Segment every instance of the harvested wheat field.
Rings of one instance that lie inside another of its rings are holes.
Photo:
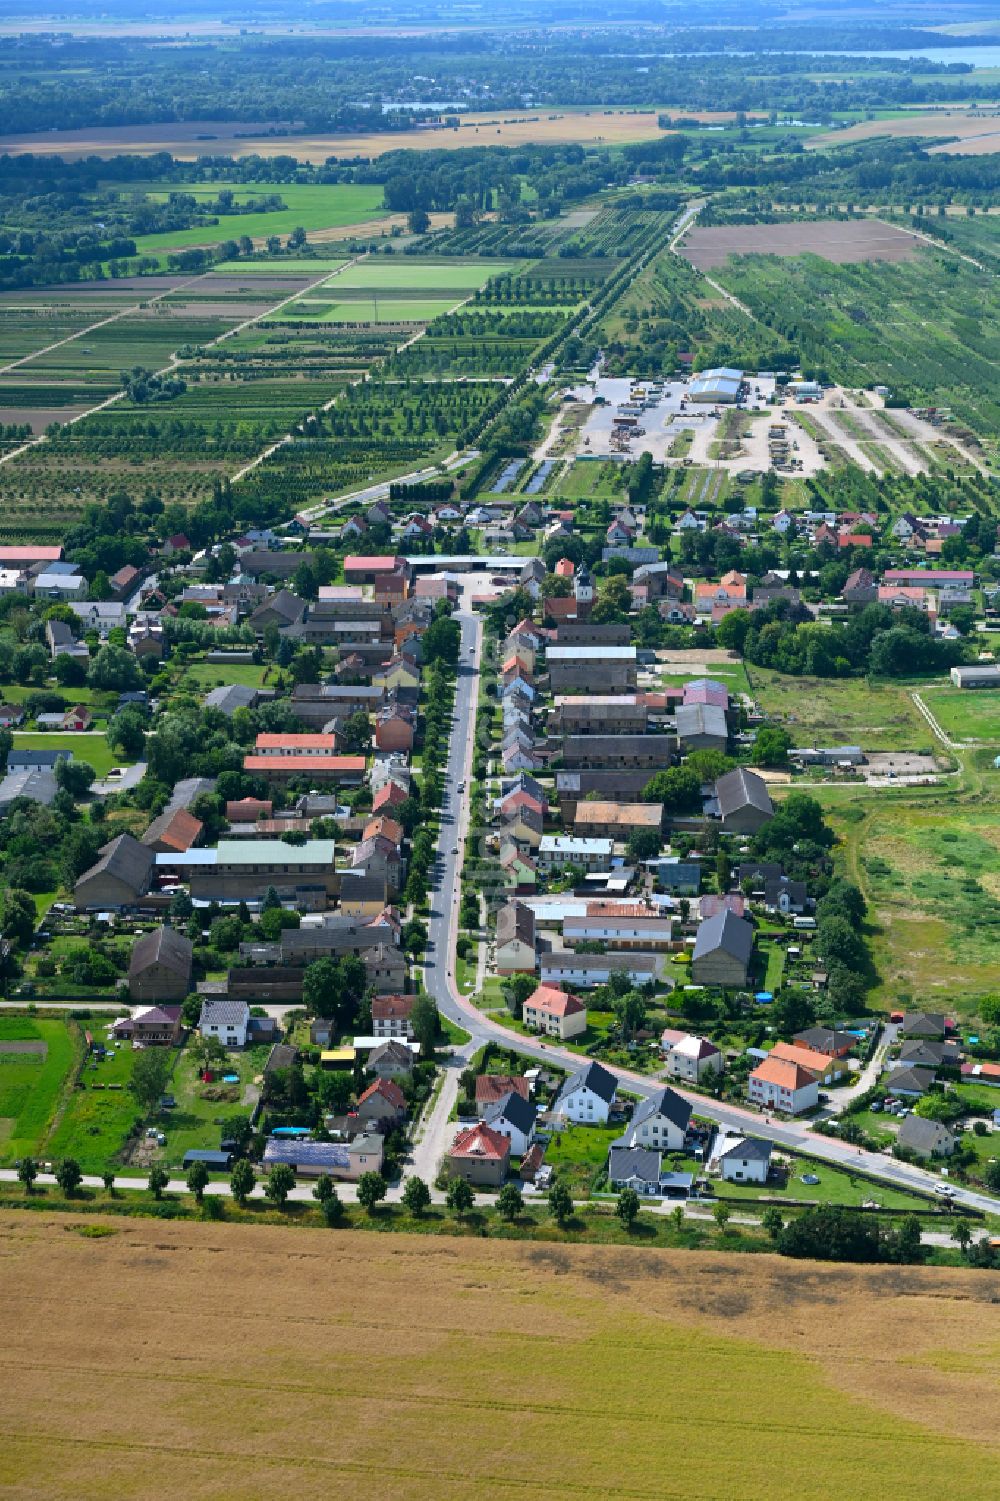
[[[839,264],[875,261],[901,261],[912,257],[920,243],[914,235],[877,219],[848,221],[797,221],[769,224],[695,227],[685,238],[680,252],[699,270],[705,271],[723,267],[731,256],[757,254],[790,257],[812,253]]]
[[[389,151],[464,148],[474,146],[514,146],[528,144],[623,144],[660,138],[664,133],[658,125],[658,111],[597,106],[572,110],[532,109],[460,114],[458,127],[348,135],[314,134],[252,135],[253,126],[209,121],[170,125],[116,126],[0,136],[0,151],[11,154],[59,155],[68,160],[90,155],[113,156],[124,150],[140,156],[166,150],[179,159],[193,159],[210,149],[213,154],[233,156],[290,154],[300,161],[322,163],[329,157],[376,157]],[[711,124],[734,120],[733,112],[683,111],[684,115]]]
[[[955,1270],[833,1268],[772,1258],[272,1227],[101,1219],[20,1212],[0,1216],[5,1322],[1,1405],[0,1494],[11,1497],[82,1498],[295,1498],[325,1494],[442,1501],[488,1495],[758,1501],[780,1496],[802,1501],[911,1501],[914,1495],[994,1501],[1000,1448],[998,1275]]]
[[[915,138],[957,137],[953,143],[936,149],[955,154],[975,154],[1000,149],[1000,114],[973,114],[967,111],[930,111],[885,119],[863,121],[844,129],[816,135],[806,141],[806,149],[818,149],[851,144],[876,137]]]

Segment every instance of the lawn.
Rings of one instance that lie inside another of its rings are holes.
[[[589,1194],[594,1177],[605,1167],[611,1143],[621,1137],[623,1127],[620,1123],[614,1126],[596,1126],[574,1125],[554,1134],[546,1152],[546,1163],[556,1169],[558,1177],[574,1193],[580,1195]]]
[[[902,750],[917,751],[937,749],[937,742],[909,696],[909,688],[895,683],[871,683],[862,679],[835,679],[789,676],[755,666],[748,669],[751,691],[766,713],[790,730],[797,745],[861,744],[867,752]]]
[[[171,1167],[179,1167],[186,1152],[192,1149],[217,1149],[229,1120],[250,1115],[256,1092],[248,1102],[245,1092],[261,1074],[270,1048],[266,1045],[228,1054],[225,1072],[239,1074],[239,1085],[226,1086],[218,1075],[211,1085],[203,1083],[198,1073],[193,1055],[188,1048],[178,1053],[168,1090],[174,1094],[177,1104],[176,1109],[158,1112],[154,1123],[168,1138],[161,1154],[162,1162]],[[236,1098],[211,1099],[220,1092]]]
[[[65,1111],[45,1146],[48,1158],[74,1157],[86,1172],[97,1173],[116,1160],[133,1122],[142,1112],[127,1087],[131,1077],[134,1054],[130,1044],[120,1044],[102,1061],[92,1058],[85,1062],[78,1086],[70,1095]],[[88,1026],[96,1042],[108,1042],[108,1023],[92,1021]]]
[[[20,1157],[39,1154],[58,1102],[61,1090],[74,1061],[74,1042],[66,1023],[61,1020],[41,1020],[17,1016],[0,1016],[0,1164],[9,1165]],[[3,1044],[16,1041],[37,1041],[46,1043],[46,1055],[2,1051]]]
[[[9,1210],[3,1212],[5,1355],[11,1374],[0,1395],[0,1481],[10,1492],[34,1495],[251,1495],[265,1472],[276,1496],[302,1492],[304,1474],[380,1497],[446,1501],[503,1490],[552,1497],[726,1497],[770,1501],[783,1474],[798,1501],[911,1501],[914,1495],[994,1501],[996,1443],[995,1355],[988,1316],[992,1279],[969,1269],[828,1266],[649,1246],[668,1244],[669,1220],[656,1239],[627,1234],[607,1215],[608,1235],[628,1244],[573,1245],[549,1223],[549,1244],[521,1244],[470,1228],[459,1237],[288,1228],[272,1223],[185,1223]],[[122,1425],[123,1340],[96,1338],[97,1322],[127,1305],[140,1330],[127,1349],[129,1389],[156,1394],[144,1413],[139,1467],[135,1434]],[[540,1374],[526,1394],[498,1397],[495,1373],[517,1348]],[[295,1444],[274,1444],[275,1387],[295,1404]],[[341,1350],[364,1361],[364,1381],[330,1371],[331,1321]],[[239,1432],[220,1432],[219,1405],[207,1393],[241,1406]],[[255,1360],[250,1322],[266,1331],[267,1360]],[[391,1458],[372,1436],[392,1430]],[[510,1430],[503,1445],[493,1438],[498,1417]]]
[[[170,184],[173,191],[192,193],[202,199],[214,200],[220,188],[231,186],[236,201],[244,203],[277,192],[288,207],[270,212],[219,215],[216,224],[140,236],[136,240],[137,254],[142,255],[236,240],[245,235],[258,239],[276,235],[286,236],[297,227],[310,231],[339,228],[382,216],[384,212],[382,186],[362,184],[299,184],[253,187],[214,183],[209,185]]]
[[[949,737],[958,740],[975,740],[993,744],[1000,743],[1000,690],[961,690],[949,682],[936,684],[920,689],[921,697]]]
[[[258,689],[262,687],[268,670],[266,664],[246,663],[239,662],[225,664],[194,661],[186,665],[176,687],[178,692],[193,691],[204,693],[215,687],[237,685]]]
[[[786,1199],[847,1206],[858,1206],[866,1202],[874,1202],[885,1208],[902,1210],[928,1208],[930,1202],[927,1198],[891,1188],[820,1162],[794,1157],[787,1183],[783,1186],[775,1184],[761,1185],[716,1182],[716,1193],[719,1198],[753,1201],[763,1198]],[[819,1184],[802,1183],[802,1174],[818,1176]]]
[[[55,733],[14,731],[14,748],[29,749],[41,749],[72,754],[74,761],[84,762],[92,766],[98,778],[104,777],[113,766],[132,764],[120,751],[112,751],[102,731]]]

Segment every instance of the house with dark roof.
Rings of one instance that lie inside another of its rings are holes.
[[[897,1138],[899,1145],[922,1157],[946,1157],[952,1155],[957,1144],[957,1138],[946,1126],[939,1122],[911,1114],[902,1122]]]
[[[616,1192],[628,1187],[645,1196],[659,1196],[661,1189],[662,1160],[660,1151],[650,1148],[636,1148],[623,1146],[616,1143],[611,1146],[608,1157],[608,1176],[610,1185]]]
[[[614,1076],[598,1062],[592,1062],[566,1079],[553,1105],[553,1112],[564,1116],[577,1124],[606,1124],[611,1106],[616,1096],[617,1082]]]
[[[722,775],[715,784],[715,793],[723,829],[728,833],[755,833],[774,816],[774,811],[764,778],[742,766]]]
[[[507,903],[498,913],[496,923],[496,946],[495,969],[499,975],[508,975],[520,972],[534,973],[536,965],[536,942],[535,919],[532,909],[525,904],[515,900]]]
[[[886,1080],[886,1086],[892,1095],[905,1098],[920,1098],[929,1090],[936,1076],[932,1070],[923,1068],[902,1067],[893,1069]]]
[[[484,1108],[482,1120],[492,1129],[509,1140],[513,1156],[523,1157],[529,1148],[532,1140],[537,1112],[536,1106],[515,1089]]]
[[[899,1027],[899,1035],[903,1038],[916,1038],[938,1040],[943,1040],[947,1029],[945,1015],[936,1013],[916,1012],[906,1012]]]
[[[379,1134],[365,1133],[357,1135],[349,1142],[317,1142],[299,1139],[269,1138],[265,1147],[263,1166],[268,1172],[275,1165],[284,1164],[292,1167],[296,1174],[309,1177],[318,1177],[325,1174],[338,1180],[355,1181],[365,1172],[381,1170],[384,1151],[383,1139]]]
[[[173,928],[162,926],[141,936],[132,947],[128,974],[129,992],[133,1001],[182,1001],[191,989],[193,945],[186,935]]]
[[[730,1138],[716,1159],[724,1181],[766,1183],[769,1174],[772,1151],[772,1143],[760,1138],[748,1136],[734,1139]]]
[[[413,1052],[406,1044],[393,1037],[372,1049],[365,1066],[366,1072],[372,1073],[380,1078],[395,1079],[408,1078],[412,1075],[414,1064]]]
[[[506,1179],[512,1152],[510,1139],[482,1121],[477,1124],[458,1133],[445,1159],[449,1173],[453,1176],[461,1177],[476,1187],[499,1188]]]
[[[78,911],[97,910],[119,910],[133,906],[149,889],[154,868],[155,852],[129,834],[121,834],[101,848],[98,861],[79,877],[74,887],[74,902]]]
[[[665,1087],[638,1103],[621,1138],[621,1144],[631,1147],[647,1147],[662,1151],[681,1151],[684,1147],[692,1110],[692,1106],[671,1088]]]
[[[203,700],[204,707],[216,710],[231,718],[239,709],[254,709],[259,699],[258,690],[243,684],[229,684],[216,687],[210,690]]]
[[[793,1041],[800,1045],[835,1058],[846,1058],[857,1049],[860,1040],[851,1033],[817,1025],[804,1030],[794,1035]]]
[[[693,983],[701,985],[741,988],[746,986],[754,939],[752,924],[727,910],[700,922],[692,955],[691,974]]]
[[[903,1042],[900,1048],[898,1059],[899,1065],[907,1067],[924,1067],[936,1070],[942,1068],[960,1068],[962,1060],[962,1053],[957,1043],[950,1041],[940,1041],[915,1038]]]
[[[164,1046],[175,1045],[180,1042],[182,1029],[182,1007],[178,1004],[136,1009],[131,1015],[119,1019],[112,1024],[111,1033],[115,1040],[131,1041],[142,1046]]]
[[[212,999],[203,1001],[198,1026],[199,1032],[203,1039],[213,1038],[228,1048],[241,1048],[246,1045],[249,1019],[249,1006],[247,1002],[228,999]]]

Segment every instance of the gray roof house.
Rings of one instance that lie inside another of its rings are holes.
[[[241,684],[232,684],[215,687],[203,698],[204,707],[217,709],[228,717],[232,716],[240,708],[252,709],[256,705],[259,695],[257,690]]]
[[[910,1115],[903,1121],[898,1134],[898,1141],[900,1145],[921,1156],[950,1156],[956,1147],[956,1137],[942,1123],[914,1115]]]
[[[133,905],[149,888],[155,863],[154,852],[129,834],[122,834],[104,846],[96,863],[79,877],[74,888],[74,901],[78,910],[120,909]]]
[[[718,1160],[724,1178],[736,1172],[741,1177],[747,1175],[748,1164],[761,1164],[764,1180],[769,1169],[773,1148],[772,1143],[764,1139],[746,1135],[735,1141],[720,1154]],[[740,1165],[734,1169],[734,1164]]]
[[[610,1106],[614,1100],[617,1088],[617,1082],[614,1076],[598,1062],[591,1062],[566,1079],[553,1106],[554,1111],[558,1112],[561,1102],[579,1089],[588,1089]]]
[[[53,771],[46,769],[10,771],[0,781],[0,814],[4,813],[16,799],[22,797],[46,806],[52,803],[59,788]]]
[[[961,1061],[961,1051],[956,1043],[915,1038],[903,1042],[900,1048],[899,1057],[900,1064],[910,1068],[917,1067],[936,1069],[943,1067],[957,1068]]]
[[[632,1116],[620,1140],[621,1144],[630,1147],[653,1147],[659,1149],[682,1150],[692,1112],[692,1106],[672,1088],[664,1087],[636,1105]]]
[[[893,1096],[917,1097],[924,1095],[933,1083],[935,1076],[931,1069],[902,1067],[893,1070],[888,1077],[887,1087]]]
[[[752,925],[726,908],[714,916],[704,920],[699,926],[692,955],[691,975],[694,984],[729,987],[742,987],[746,985],[754,935]]]
[[[904,1016],[899,1029],[901,1037],[908,1038],[943,1039],[945,1034],[945,1019],[944,1014],[919,1012],[907,1012]]]
[[[725,711],[718,705],[696,703],[678,706],[675,715],[676,732],[682,748],[686,750],[703,749],[717,749],[725,751],[728,740],[728,727]]]
[[[533,1134],[537,1115],[537,1107],[517,1091],[510,1091],[499,1100],[487,1106],[482,1115],[483,1121],[510,1141],[512,1154],[522,1156],[528,1148]]]
[[[754,833],[773,817],[774,811],[764,778],[744,767],[738,767],[719,778],[714,786],[723,828],[728,832]]]
[[[608,1175],[611,1186],[616,1189],[630,1187],[642,1194],[659,1194],[661,1173],[661,1153],[655,1149],[626,1147],[614,1145],[609,1150]]]

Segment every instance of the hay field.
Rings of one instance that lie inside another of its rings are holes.
[[[992,1501],[1000,1449],[995,1368],[1000,1338],[996,1274],[936,1270],[835,1268],[749,1257],[223,1225],[87,1219],[25,1212],[0,1216],[5,1301],[0,1492],[10,1496],[150,1498],[174,1494],[189,1501],[266,1495],[274,1501],[342,1491],[398,1501],[449,1501],[490,1494],[654,1501],[770,1501],[776,1494],[804,1501],[910,1501],[914,1495]],[[78,1233],[101,1223],[114,1232],[101,1240]]]
[[[700,272],[723,267],[732,255],[766,254],[785,258],[814,253],[834,263],[843,264],[881,260],[896,262],[913,257],[920,242],[910,233],[876,219],[849,221],[806,221],[768,224],[696,227],[688,234],[681,248],[682,253]]]
[[[395,150],[455,149],[479,145],[512,146],[535,143],[620,144],[659,138],[656,108],[645,111],[596,106],[590,109],[497,111],[461,114],[457,128],[345,135],[329,134],[249,135],[250,126],[225,122],[185,122],[181,124],[93,128],[30,134],[0,136],[0,152],[15,154],[61,155],[68,160],[90,155],[113,156],[123,151],[143,156],[166,150],[181,159],[194,159],[206,152],[238,158],[249,155],[293,155],[297,160],[322,164],[331,155],[343,157],[376,156]],[[683,111],[684,116],[712,124],[734,120],[733,112]]]
[[[1000,150],[1000,115],[973,115],[966,111],[913,113],[887,119],[863,121],[844,129],[815,135],[806,141],[806,149],[811,150],[851,144],[877,137],[907,138],[952,136],[958,138],[954,143],[934,149],[954,154],[977,154]]]

